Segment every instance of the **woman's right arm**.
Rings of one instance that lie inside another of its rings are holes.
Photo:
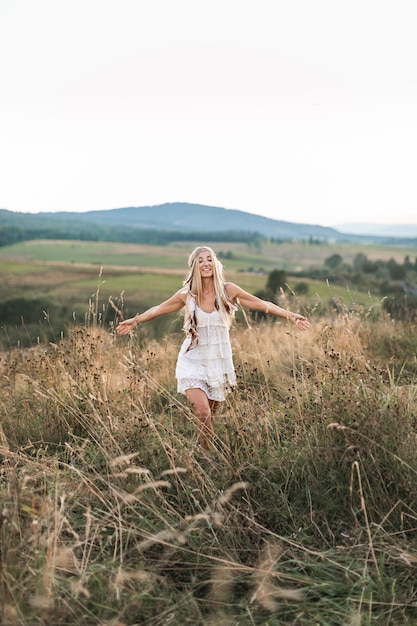
[[[186,304],[186,293],[184,290],[180,290],[168,299],[161,303],[148,309],[142,313],[123,321],[117,326],[116,330],[120,335],[124,335],[128,334],[136,328],[139,324],[150,321],[158,317],[179,311]]]

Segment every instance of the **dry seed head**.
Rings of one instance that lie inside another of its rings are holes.
[[[248,487],[248,483],[244,482],[239,482],[232,485],[218,500],[218,504],[222,505],[226,504],[231,498],[235,492],[236,491],[243,489],[241,490],[246,490]]]
[[[128,467],[122,472],[118,474],[115,474],[115,477],[131,475],[133,474],[140,475],[150,475],[150,474],[149,470],[146,470],[142,468],[130,467]]]
[[[226,605],[231,596],[233,585],[233,580],[234,578],[233,573],[230,568],[223,565],[220,565],[213,568],[213,572],[210,580],[211,586],[209,597],[209,601],[212,608],[217,608]]]
[[[138,499],[137,499],[136,495],[124,492],[119,492],[115,490],[114,489],[114,494],[119,500],[127,505],[130,504],[136,503]],[[120,476],[124,476],[122,473]]]
[[[275,586],[271,580],[263,578],[257,585],[254,593],[251,599],[251,603],[257,602],[264,609],[270,612],[277,611],[279,600],[294,601],[302,601],[306,597],[302,589],[288,589]]]
[[[30,605],[34,608],[43,610],[52,608],[54,604],[54,599],[51,595],[44,593],[36,593],[30,600]]]
[[[115,458],[110,461],[110,466],[113,467],[117,467],[125,465],[130,465],[132,459],[136,458],[139,454],[137,451],[136,453],[132,453],[127,455],[123,455]],[[150,473],[149,470],[142,469],[142,473]]]
[[[76,581],[71,584],[71,593],[76,597],[83,596],[87,599],[91,597],[91,595],[87,588],[84,586],[80,580]]]
[[[165,487],[166,488],[170,488],[172,484],[167,481],[164,481],[160,480],[144,485],[142,485],[135,490],[135,494],[137,494],[141,493],[145,490],[148,489],[157,489]]]
[[[210,521],[210,515],[205,513],[200,513],[198,514],[190,516],[191,515],[189,515],[184,518],[185,521]]]
[[[327,428],[330,430],[346,430],[346,427],[337,422],[333,422],[329,424],[328,423]]]
[[[147,584],[152,587],[156,579],[154,575],[144,571],[129,571],[125,570],[120,567],[115,577],[114,582],[116,586],[123,586],[128,582],[135,581],[143,585]]]
[[[300,589],[292,589],[280,587],[276,587],[274,593],[275,597],[280,600],[286,600],[299,602],[305,600],[305,592]]]
[[[258,603],[264,609],[270,612],[277,610],[278,605],[274,597],[275,587],[272,582],[266,579],[264,579],[257,584],[257,585],[254,593],[250,601],[252,603]]]
[[[139,553],[142,553],[154,545],[159,543],[166,544],[185,545],[187,542],[186,536],[182,533],[174,531],[168,530],[164,530],[146,539],[141,542],[136,546]]]
[[[161,473],[161,478],[162,476],[171,475],[183,474],[187,473],[188,470],[185,468],[179,467],[177,468],[173,468],[165,471]]]
[[[255,590],[251,599],[251,603],[255,602],[259,604],[267,611],[272,612],[276,610],[278,605],[277,600],[286,600],[301,601],[304,596],[303,591],[298,589],[289,589],[278,587],[274,584],[274,578],[279,577],[279,574],[273,570],[283,553],[282,546],[275,544],[267,544],[262,550],[260,555],[259,562],[254,578]]]
[[[54,560],[54,564],[57,569],[62,570],[68,572],[79,572],[80,570],[79,564],[76,558],[72,549],[68,547],[63,548],[57,548],[55,553]]]
[[[4,605],[2,611],[1,615],[2,621],[3,626],[16,626],[19,622],[18,617],[18,613],[15,607],[10,605]]]
[[[222,513],[215,511],[216,512],[205,513],[201,513],[194,515],[185,516],[184,520],[188,522],[206,521],[211,524],[215,527],[218,528],[222,527],[224,520],[224,516]]]
[[[0,443],[2,448],[9,449],[9,445],[5,434],[1,425],[0,423]]]
[[[219,512],[214,512],[211,517],[212,524],[217,528],[219,528],[223,526],[224,520],[224,515]]]
[[[407,551],[401,550],[399,554],[399,559],[405,562],[410,567],[416,564],[417,562],[417,556],[412,554],[411,553]]]
[[[272,569],[283,554],[283,549],[281,545],[275,544],[267,543],[263,548],[260,553],[257,569],[265,573],[265,569],[269,573],[271,573]]]

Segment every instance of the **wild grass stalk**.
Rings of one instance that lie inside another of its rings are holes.
[[[384,318],[372,320],[364,313],[341,311],[315,324],[309,334],[300,335],[285,323],[240,326],[232,332],[239,385],[215,420],[215,450],[205,454],[195,447],[195,424],[189,405],[176,393],[173,375],[180,337],[173,335],[157,343],[137,336],[125,342],[96,325],[74,329],[68,338],[53,345],[10,351],[3,359],[1,376],[0,486],[1,526],[0,600],[2,624],[54,624],[158,625],[173,624],[229,625],[278,624],[342,626],[413,623],[417,615],[417,596],[415,588],[417,515],[415,406],[416,388],[411,342],[402,326]],[[383,350],[383,339],[397,334],[403,338],[403,355],[396,355],[395,363],[404,363],[401,377]]]

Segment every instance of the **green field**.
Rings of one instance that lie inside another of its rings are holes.
[[[1,328],[7,333],[9,346],[26,340],[24,336],[38,337],[37,320],[51,312],[48,323],[53,325],[55,332],[62,332],[68,324],[93,316],[104,316],[109,322],[113,311],[109,299],[128,317],[166,299],[181,287],[187,272],[188,253],[199,243],[164,246],[153,246],[97,242],[63,241],[31,241],[0,248],[0,298],[8,312],[0,315]],[[235,282],[253,294],[265,289],[268,273],[275,269],[286,270],[290,290],[296,293],[299,280],[308,284],[308,296],[294,299],[290,307],[306,314],[310,311],[325,308],[330,300],[339,299],[349,308],[358,305],[368,308],[374,307],[382,300],[378,293],[370,293],[365,289],[359,290],[353,285],[332,279],[332,271],[324,280],[301,279],[295,274],[313,268],[322,268],[325,259],[339,253],[346,264],[352,263],[356,254],[363,253],[371,260],[388,260],[393,258],[399,263],[403,263],[405,256],[415,259],[416,249],[352,245],[311,245],[301,242],[287,242],[282,244],[264,243],[258,247],[242,243],[211,244],[224,263],[226,279]],[[158,320],[149,325],[150,331],[160,337],[173,322]],[[11,313],[7,306],[11,301],[15,301]]]
[[[25,242],[0,248],[0,259],[9,261],[28,260],[47,263],[56,262],[75,265],[88,264],[103,266],[117,266],[139,268],[177,269],[185,272],[188,253],[199,243],[177,244],[166,246],[151,246],[102,242],[42,241]],[[281,244],[263,243],[258,248],[242,243],[232,243],[210,244],[216,252],[225,255],[231,252],[231,257],[223,261],[226,271],[242,271],[263,269],[268,272],[275,268],[284,269],[289,272],[316,266],[322,266],[325,259],[336,253],[341,254],[345,262],[351,263],[356,253],[364,253],[372,260],[393,258],[398,262],[402,262],[407,255],[413,258],[417,255],[417,249],[391,246],[365,246],[358,244],[329,244],[313,245],[303,242],[285,242]]]
[[[49,295],[79,303],[86,302],[99,288],[103,298],[116,297],[123,291],[126,300],[133,299],[136,307],[140,300],[147,304],[167,297],[181,287],[187,269],[186,262],[191,248],[177,245],[164,247],[95,242],[33,241],[0,248],[0,269],[1,273],[0,292],[2,298],[14,296],[23,292],[27,295]],[[335,253],[340,253],[346,262],[351,262],[357,252],[363,252],[364,248],[358,245],[335,246],[327,245],[309,245],[300,243],[265,244],[257,251],[245,244],[225,244],[217,251],[230,257],[223,260],[226,278],[239,284],[248,291],[255,292],[264,288],[267,273],[274,269],[283,269],[288,272],[290,286],[297,282],[297,278],[291,279],[291,273],[312,267],[321,267],[325,259]],[[314,297],[327,298],[335,296],[364,303],[369,302],[368,294],[358,293],[348,285],[333,285],[323,281],[310,281],[310,294]],[[406,255],[412,256],[415,250],[405,249],[372,247],[365,250],[369,258],[395,258],[401,262]]]

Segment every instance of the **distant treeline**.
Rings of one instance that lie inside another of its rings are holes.
[[[208,232],[204,231],[165,231],[153,229],[115,227],[106,227],[95,225],[82,225],[58,227],[21,228],[16,226],[0,225],[0,246],[12,245],[19,242],[42,239],[57,240],[104,241],[137,244],[160,245],[167,245],[175,241],[199,241],[204,240],[214,242],[242,242],[255,244],[267,238],[255,232],[235,231]]]

